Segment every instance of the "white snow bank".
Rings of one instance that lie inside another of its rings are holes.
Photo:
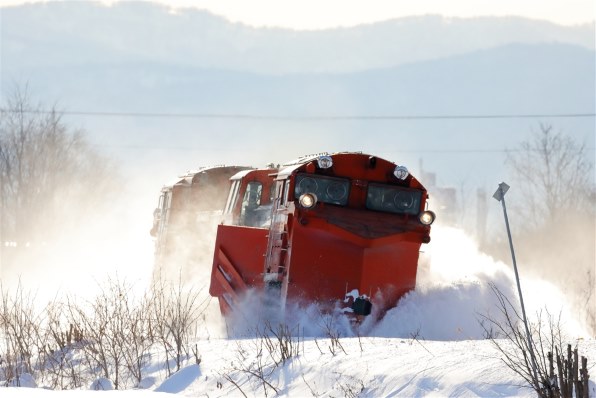
[[[2,398],[34,398],[71,397],[83,398],[112,397],[132,398],[144,396],[159,397],[170,397],[174,394],[190,397],[225,397],[234,396],[265,397],[264,386],[258,377],[251,377],[247,372],[252,364],[261,362],[269,384],[278,390],[278,397],[310,397],[315,396],[338,397],[359,395],[365,397],[505,397],[536,397],[535,393],[513,372],[506,366],[490,340],[475,340],[448,342],[393,338],[339,338],[342,349],[335,345],[333,339],[322,338],[301,340],[297,356],[288,360],[284,366],[273,369],[261,341],[253,339],[230,340],[226,339],[198,340],[197,346],[202,358],[200,366],[192,364],[163,382],[162,387],[170,393],[146,390],[108,391],[75,390],[63,391],[23,388],[0,388]],[[576,340],[581,355],[588,357],[590,374],[594,373],[594,359],[596,355],[596,340]],[[153,362],[151,375],[161,380],[164,368]],[[590,394],[596,394],[596,385],[590,383]],[[268,386],[268,397],[276,396]]]
[[[93,382],[89,388],[91,390],[101,391],[105,391],[114,390],[114,386],[110,380],[106,378],[99,378]]]
[[[512,267],[494,259],[479,251],[475,242],[460,229],[437,226],[433,227],[431,243],[422,249],[426,250],[421,258],[416,289],[402,298],[395,309],[390,310],[381,322],[372,331],[370,335],[388,337],[401,337],[406,338],[415,336],[433,340],[464,340],[485,338],[485,332],[480,323],[480,315],[488,316],[497,321],[503,320],[499,311],[497,298],[491,287],[495,287],[518,308],[519,302],[516,283]],[[556,317],[561,314],[564,333],[578,337],[587,335],[571,316],[563,295],[554,285],[542,280],[537,280],[524,275],[523,264],[518,264],[523,295],[529,322],[535,321],[539,311],[547,311]]]
[[[163,382],[159,387],[154,390],[157,392],[163,392],[175,394],[185,390],[196,380],[201,376],[201,371],[198,365],[194,364],[181,369],[175,373]]]

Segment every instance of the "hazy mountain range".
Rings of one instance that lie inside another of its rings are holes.
[[[57,102],[65,111],[163,114],[178,113],[290,117],[319,116],[384,116],[525,115],[521,118],[497,119],[412,120],[401,122],[360,120],[311,122],[252,120],[227,120],[179,117],[148,119],[131,115],[120,117],[77,116],[77,121],[105,145],[157,148],[184,147],[221,154],[229,143],[247,142],[261,134],[305,137],[288,152],[291,159],[304,151],[344,149],[380,150],[395,155],[396,148],[450,150],[462,147],[502,149],[516,145],[523,134],[545,121],[594,143],[594,117],[531,118],[527,115],[593,114],[595,107],[595,24],[567,27],[542,21],[519,18],[482,18],[462,19],[431,16],[413,17],[347,28],[316,31],[259,28],[233,23],[204,11],[184,10],[173,13],[163,6],[142,2],[118,3],[110,7],[87,2],[50,3],[0,8],[2,97],[8,95],[14,83],[27,82],[36,96],[46,103]],[[439,159],[433,156],[430,167],[442,168]],[[454,165],[463,159],[444,159]],[[187,153],[187,159],[196,158],[197,153]],[[461,169],[470,169],[470,163],[461,165]]]
[[[74,107],[67,99],[79,92],[94,93],[82,103],[103,97],[109,110],[138,111],[192,110],[242,112],[259,111],[267,114],[308,113],[371,114],[456,112],[467,114],[477,112],[549,113],[588,112],[594,109],[594,24],[569,27],[519,18],[446,19],[436,16],[406,18],[351,28],[316,31],[297,31],[278,29],[259,29],[232,23],[203,11],[189,10],[172,13],[162,6],[142,2],[120,3],[110,7],[86,2],[63,2],[1,8],[1,62],[3,83],[25,80],[53,95],[52,100],[66,101],[65,106]],[[124,93],[137,98],[132,103]]]
[[[163,6],[141,2],[117,3],[111,7],[85,2],[53,3],[2,8],[2,46],[5,66],[10,67],[14,61],[23,66],[39,66],[40,59],[47,66],[102,64],[124,64],[132,62],[167,63],[179,66],[226,69],[268,73],[348,72],[390,67],[496,47],[512,43],[537,44],[563,43],[594,49],[594,24],[566,27],[542,21],[519,18],[498,18],[448,19],[432,15],[399,19],[348,28],[313,31],[298,31],[283,29],[259,29],[228,21],[204,11],[190,9],[173,13]]]

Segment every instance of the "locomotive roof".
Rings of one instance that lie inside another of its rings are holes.
[[[214,165],[212,166],[206,166],[193,170],[189,170],[183,174],[179,175],[176,179],[172,180],[167,183],[162,187],[162,191],[166,191],[170,189],[176,185],[192,185],[193,178],[198,174],[207,172],[218,169],[233,168],[244,169],[248,169],[252,170],[253,168],[249,166],[244,166],[232,165],[234,166],[226,165]]]
[[[287,178],[291,174],[304,165],[315,160],[321,156],[328,156],[332,157],[344,155],[353,155],[371,157],[373,156],[379,159],[382,159],[390,164],[397,165],[396,163],[390,160],[378,157],[379,156],[364,153],[360,151],[352,152],[344,151],[346,152],[339,152],[331,153],[325,152],[303,156],[297,159],[284,163],[275,177],[278,180],[282,180]],[[425,189],[419,180],[415,176],[409,173],[408,184],[411,187]]]
[[[338,155],[357,155],[372,156],[363,153],[360,151],[350,152],[347,151],[343,152],[339,152],[331,153],[325,152],[314,154],[307,155],[300,157],[296,159],[283,164],[281,169],[277,174],[277,178],[283,179],[305,164],[315,160],[321,156],[330,156],[332,157]]]
[[[231,175],[230,180],[235,180],[243,178],[245,176],[250,172],[257,169],[249,169],[240,171],[232,176]]]
[[[258,168],[260,169],[254,168],[240,171],[232,176],[231,175],[230,180],[238,180],[243,178],[249,174],[251,172],[255,171],[259,172],[263,171],[267,171],[271,173],[270,175],[272,175],[276,174],[277,170],[276,168],[272,167],[266,167],[264,168]]]
[[[312,154],[305,155],[298,158],[285,163],[282,165],[283,167],[287,166],[300,165],[307,163],[316,159],[321,156],[332,156],[344,154],[364,154],[360,151],[352,152],[347,151],[343,152],[336,152],[332,153],[324,152]]]
[[[209,171],[215,169],[228,168],[232,168],[234,167],[243,168],[248,166],[241,166],[235,165],[231,166],[221,164],[223,165],[204,166],[194,170],[189,170],[184,174],[179,176],[180,178],[191,177],[199,173],[201,173]]]

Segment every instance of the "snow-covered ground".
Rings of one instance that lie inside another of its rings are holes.
[[[167,378],[164,363],[156,348],[142,384],[144,389],[102,392],[101,395],[134,397],[143,395],[162,396],[166,393],[192,397],[257,396],[308,397],[410,397],[433,396],[473,397],[536,396],[526,383],[503,363],[502,356],[479,323],[479,314],[499,319],[497,300],[491,286],[495,286],[508,297],[516,298],[515,282],[510,267],[479,252],[473,240],[457,229],[436,226],[433,231],[433,243],[424,247],[416,290],[410,293],[376,325],[363,325],[361,337],[352,335],[338,323],[331,325],[328,318],[313,317],[311,312],[305,310],[293,319],[302,332],[292,338],[292,355],[284,364],[274,365],[277,354],[268,349],[257,325],[246,322],[230,322],[227,329],[219,317],[215,302],[210,308],[204,329],[195,343],[201,359],[199,365],[192,355],[180,371]],[[567,343],[577,346],[580,354],[587,357],[590,375],[596,374],[596,340],[585,333],[561,294],[554,286],[526,275],[522,267],[521,278],[529,317],[546,308],[552,314],[561,314],[561,324]],[[54,391],[37,388],[10,388],[0,389],[0,397],[50,397],[55,396],[96,397],[98,393],[90,390]],[[596,383],[590,383],[590,396],[596,396]],[[255,318],[245,313],[246,319]]]
[[[154,374],[146,379],[148,389],[106,392],[101,395],[135,397],[143,395],[157,396],[160,392],[192,397],[260,396],[305,397],[416,397],[427,396],[476,397],[534,397],[535,393],[517,376],[505,367],[490,341],[484,340],[446,341],[430,341],[396,338],[368,338],[341,338],[339,347],[332,348],[332,339],[311,339],[300,342],[298,355],[283,366],[273,370],[269,367],[264,368],[270,386],[248,373],[255,358],[255,348],[259,344],[257,339],[230,340],[226,339],[205,340],[197,342],[202,361],[198,366],[191,360],[185,367],[165,381],[161,381],[165,372],[157,366]],[[58,391],[26,388],[7,388],[0,390],[1,397],[52,397],[56,395],[78,397],[97,397],[97,391]],[[580,352],[590,358],[596,358],[596,341],[579,341]],[[596,393],[596,384],[591,383],[591,397]]]

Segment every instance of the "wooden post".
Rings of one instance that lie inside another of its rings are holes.
[[[549,365],[548,380],[548,392],[547,394],[549,398],[560,398],[560,390],[559,390],[557,377],[554,370],[554,363],[553,352],[548,352],[548,361]]]
[[[573,383],[575,387],[576,397],[581,397],[582,395],[581,393],[582,387],[579,377],[578,351],[576,347],[573,352]]]
[[[558,347],[556,347],[557,355],[557,364],[559,381],[559,385],[561,396],[566,397],[567,391],[564,374],[565,376],[565,370],[564,368],[562,359]]]
[[[567,371],[566,375],[567,381],[567,393],[566,393],[568,397],[573,397],[573,385],[574,387],[573,378],[573,364],[572,357],[571,344],[568,344],[567,349]]]
[[[582,365],[580,373],[581,375],[581,381],[583,388],[581,397],[584,398],[589,398],[589,376],[587,366],[587,359],[586,357],[582,357]]]

